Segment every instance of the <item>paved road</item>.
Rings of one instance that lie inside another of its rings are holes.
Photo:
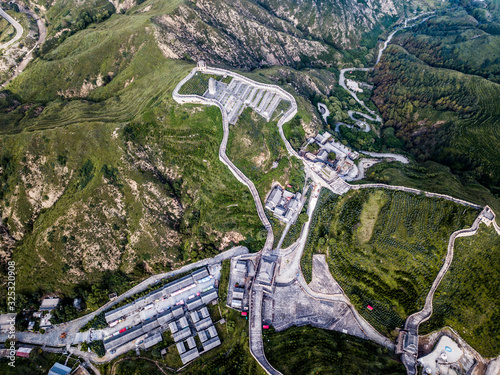
[[[44,334],[25,332],[20,332],[16,333],[16,339],[21,342],[44,346],[45,345],[57,347],[63,347],[72,344],[81,327],[97,315],[124,300],[134,295],[143,291],[162,280],[168,278],[187,272],[200,267],[222,262],[223,260],[231,258],[238,255],[249,254],[247,247],[237,246],[217,255],[212,258],[204,259],[200,261],[186,265],[176,270],[165,273],[158,274],[150,277],[121,295],[113,301],[106,304],[97,310],[78,319],[62,324],[50,329]],[[0,335],[0,342],[4,342],[7,338],[7,334],[4,333]],[[65,339],[61,339],[60,336],[64,331],[67,335]],[[96,361],[96,356],[91,354],[91,360]],[[112,356],[106,359],[111,360]]]
[[[380,116],[366,106],[365,103],[358,98],[355,92],[351,91],[345,84],[345,73],[348,71],[370,71],[374,69],[374,67],[364,68],[357,68],[353,67],[349,68],[341,69],[339,77],[339,85],[343,87],[364,109],[374,116],[373,121],[382,122]],[[425,13],[420,15],[419,15],[412,18],[406,19],[403,27],[397,29],[390,33],[387,39],[384,43],[382,48],[379,50],[375,65],[379,63],[383,53],[388,46],[392,39],[395,34],[405,28],[413,27],[418,24],[423,22],[430,18],[430,16],[423,19],[418,23],[408,26],[408,21],[415,20],[425,15],[432,14],[430,13]],[[367,115],[363,115],[368,119]],[[360,111],[356,113],[361,114]]]
[[[15,69],[13,74],[8,80],[3,83],[0,87],[4,87],[20,74],[26,67],[33,58],[33,52],[37,46],[41,46],[44,42],[46,38],[46,28],[44,20],[42,19],[34,12],[20,4],[17,4],[19,8],[20,12],[30,15],[37,23],[38,33],[38,40],[35,45],[23,58],[23,59]]]
[[[18,41],[22,36],[24,31],[23,27],[12,17],[1,8],[0,9],[0,16],[1,16],[7,20],[15,29],[16,30],[16,34],[13,39],[1,45],[0,44],[0,49],[5,49],[7,48]]]
[[[370,156],[378,158],[389,158],[394,159],[404,164],[409,164],[410,160],[406,157],[402,155],[391,153],[378,153],[374,152],[360,151],[360,153]]]

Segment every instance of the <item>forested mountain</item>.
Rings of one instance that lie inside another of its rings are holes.
[[[376,66],[373,76],[375,87],[372,99],[383,115],[385,129],[395,128],[395,135],[405,142],[405,148],[421,161],[433,160],[451,167],[452,171],[458,174],[464,183],[478,181],[496,194],[500,193],[500,139],[498,131],[500,124],[500,107],[498,103],[500,92],[500,36],[494,33],[499,13],[498,2],[468,3],[439,13],[434,17],[395,38],[395,42],[402,47],[391,46],[384,55],[380,64]]]

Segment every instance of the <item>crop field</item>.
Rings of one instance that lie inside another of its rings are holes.
[[[337,332],[324,330],[307,326],[290,328],[282,332],[276,332],[272,329],[263,333],[265,355],[274,367],[285,375],[296,374],[341,374],[345,375],[364,374],[368,375],[383,374],[404,374],[404,366],[397,360],[395,355],[386,349],[371,342]]]
[[[500,353],[500,301],[499,297],[500,285],[500,265],[498,261],[500,254],[500,237],[492,227],[487,227],[482,224],[477,234],[471,237],[458,238],[455,243],[454,258],[451,266],[440,285],[434,297],[433,314],[430,320],[422,325],[419,331],[423,334],[449,325],[454,329],[484,357],[497,357]]]
[[[307,280],[311,281],[312,257],[313,253],[325,253],[333,277],[337,280],[363,316],[378,329],[386,334],[402,324],[405,318],[422,307],[427,293],[442,264],[445,254],[449,237],[453,231],[470,226],[478,212],[472,209],[439,199],[432,199],[401,192],[365,189],[358,191],[354,191],[342,197],[323,191],[312,220],[310,233],[302,261],[302,269]],[[367,310],[367,305],[374,307],[373,311]]]

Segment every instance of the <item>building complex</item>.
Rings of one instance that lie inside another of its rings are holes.
[[[182,362],[186,363],[196,358],[202,353],[221,344],[206,305],[217,300],[218,294],[215,285],[216,278],[204,267],[184,277],[170,283],[126,305],[110,311],[105,314],[105,318],[109,326],[104,339],[105,350],[112,353],[129,350],[131,345],[141,346],[146,350],[162,341],[164,331],[170,331],[178,349]],[[195,336],[199,336],[201,347],[196,346]]]

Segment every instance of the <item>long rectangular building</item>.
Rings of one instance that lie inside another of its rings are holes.
[[[185,364],[199,357],[199,353],[196,347],[180,355],[182,363]]]
[[[204,351],[205,352],[221,344],[219,337],[217,336],[203,343],[203,347]]]
[[[116,336],[114,336],[104,341],[105,350],[109,351],[117,348],[128,343],[129,342],[146,333],[142,330],[142,326],[136,326]]]
[[[112,310],[105,313],[105,318],[108,324],[109,324],[124,316],[126,316],[138,310],[142,309],[148,305],[153,303],[162,303],[162,305],[161,310],[167,307],[166,303],[161,302],[164,298],[176,293],[183,289],[195,284],[199,281],[209,276],[208,271],[206,267],[203,267],[195,271],[191,274],[167,284],[158,290],[156,290],[143,297],[138,298],[135,301],[123,306]]]

